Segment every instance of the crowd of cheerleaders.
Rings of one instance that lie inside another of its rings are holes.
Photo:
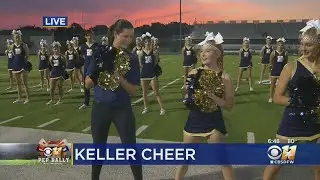
[[[45,39],[40,41],[40,48],[38,52],[40,78],[39,91],[43,90],[46,83],[46,90],[51,93],[51,98],[47,105],[51,104],[54,99],[54,91],[57,86],[59,92],[59,98],[55,105],[60,104],[63,96],[63,80],[70,78],[70,88],[67,92],[69,93],[73,91],[75,82],[79,83],[80,92],[84,92],[85,96],[84,102],[78,109],[83,109],[89,106],[89,100],[90,92],[85,89],[83,83],[84,73],[92,56],[94,48],[98,43],[94,42],[92,31],[86,31],[85,35],[86,43],[80,46],[78,37],[74,37],[66,42],[67,46],[67,50],[64,54],[60,52],[61,43],[54,41],[50,49]],[[6,90],[12,90],[15,81],[18,85],[18,99],[12,103],[29,103],[29,90],[27,82],[27,75],[19,72],[28,71],[28,66],[24,67],[22,62],[28,62],[28,46],[21,41],[22,34],[20,30],[12,30],[13,40],[7,38],[7,48],[5,52],[8,58],[8,69],[10,85]],[[271,104],[276,82],[283,68],[288,61],[288,54],[285,48],[285,44],[286,40],[282,37],[276,40],[277,44],[275,48],[272,43],[274,39],[270,36],[266,36],[266,43],[262,48],[260,53],[262,66],[260,78],[257,84],[270,84],[270,92],[269,101]],[[243,74],[246,70],[248,74],[247,78],[249,85],[249,90],[253,92],[252,77],[252,59],[253,51],[250,47],[250,39],[244,36],[242,46],[239,52],[240,61],[239,65],[239,69],[235,91],[238,91]],[[185,37],[185,44],[182,50],[182,54],[184,58],[183,63],[184,72],[185,76],[183,89],[185,86],[187,76],[191,69],[194,69],[199,59],[199,50],[198,45],[193,45],[191,36]],[[137,55],[145,46],[144,37],[150,37],[152,40],[151,48],[156,52],[159,48],[158,38],[152,37],[150,33],[146,33],[141,37],[136,37],[136,46],[132,52]],[[215,39],[218,44],[223,44],[223,39],[219,32],[216,36],[212,33],[206,32],[206,40]],[[159,93],[155,93],[161,109],[161,114],[165,113]],[[54,72],[56,66],[66,70],[69,73]],[[101,40],[101,45],[108,45],[108,38],[104,36]],[[26,98],[23,102],[22,98],[22,89],[21,85],[24,86]],[[147,113],[148,111],[146,103],[142,114]],[[268,73],[270,75],[267,80],[263,80]],[[153,59],[154,61],[161,59],[158,57]],[[15,61],[19,61],[17,64]]]
[[[266,45],[262,46],[261,55],[262,72],[259,83],[263,85],[264,74],[270,74],[270,97],[269,102],[275,101],[275,103],[285,106],[283,116],[279,125],[276,137],[283,143],[290,139],[300,141],[319,142],[320,134],[319,114],[320,94],[319,62],[320,56],[320,20],[310,20],[300,32],[302,32],[300,45],[301,56],[298,60],[288,63],[288,54],[284,46],[286,41],[283,37],[278,38],[276,47],[272,46],[273,37],[266,37]],[[183,142],[188,143],[201,142],[203,137],[209,143],[216,143],[221,141],[221,137],[227,134],[221,109],[231,109],[234,104],[234,95],[231,77],[223,71],[223,49],[221,45],[223,41],[221,34],[207,33],[205,40],[197,45],[193,45],[191,37],[185,37],[185,45],[182,51],[184,58],[183,66],[185,71],[185,82],[182,88],[187,90],[187,100],[194,97],[189,106],[189,114],[184,129]],[[88,41],[79,48],[78,39],[74,38],[67,42],[68,48],[63,57],[60,52],[61,43],[57,42],[52,43],[52,54],[49,55],[45,41],[40,42],[41,47],[39,53],[39,69],[46,72],[41,77],[50,77],[48,83],[51,99],[47,104],[52,104],[55,86],[59,88],[59,99],[56,104],[60,104],[63,93],[63,81],[72,73],[64,73],[68,70],[76,72],[72,75],[77,76],[76,69],[81,76],[77,79],[81,83],[86,70],[88,61],[90,62],[94,44],[91,32],[86,32],[85,37]],[[135,142],[135,129],[132,108],[127,108],[130,104],[123,104],[122,109],[112,109],[108,103],[97,103],[93,108],[91,122],[93,142],[106,142],[107,138],[105,129],[107,121],[115,121],[124,143]],[[164,115],[164,111],[158,89],[155,68],[159,61],[158,42],[149,32],[137,38],[137,44],[132,53],[137,55],[140,61],[141,78],[144,100],[144,109],[143,114],[147,112],[146,98],[147,94],[146,87],[150,84],[143,81],[155,82],[151,84],[161,108],[160,114]],[[18,98],[15,102],[29,103],[29,92],[27,82],[28,73],[23,73],[31,70],[31,66],[28,62],[28,48],[21,40],[22,32],[13,30],[13,41],[8,40],[8,48],[6,52],[9,59],[8,67],[14,76],[18,87]],[[239,53],[240,59],[236,90],[240,89],[240,82],[243,72],[248,72],[249,91],[253,91],[251,74],[253,65],[252,60],[253,52],[250,48],[250,39],[245,37]],[[281,166],[273,165],[267,167],[264,172],[263,179],[268,180],[274,179],[275,175],[279,172]],[[234,179],[231,166],[222,166],[222,174],[226,180]],[[177,167],[175,179],[181,180],[187,171],[187,165]],[[142,179],[142,166],[131,166],[135,179]],[[92,179],[98,179],[102,167],[95,164],[92,168]],[[122,30],[128,27],[133,28],[129,21],[117,21],[114,26],[118,26]],[[93,80],[97,78],[92,74],[86,78],[86,87],[91,87],[95,84]],[[25,86],[26,100],[23,102],[21,98],[21,86]],[[314,167],[316,179],[320,179],[320,167]],[[193,69],[199,60],[203,64],[203,68]],[[85,98],[88,102],[89,89],[84,88]],[[103,102],[109,102],[109,92],[99,99],[107,98]],[[121,37],[116,35],[117,41],[127,45],[127,41],[120,42]],[[138,75],[136,79],[131,81],[138,85]],[[44,59],[49,62],[42,65],[42,59]],[[269,65],[270,73],[264,73]],[[203,106],[209,108],[208,112],[203,110]],[[275,86],[279,78],[278,84],[274,93]],[[199,55],[199,47],[201,47],[201,55]],[[144,71],[146,67],[152,68]],[[133,54],[131,58],[137,58]],[[127,125],[121,125],[124,121]],[[123,80],[124,84],[129,82]],[[103,41],[108,41],[105,37]],[[113,91],[112,95],[117,94]],[[198,92],[202,93],[199,97]],[[285,94],[288,89],[288,95]],[[117,118],[108,118],[112,116]],[[74,62],[75,58],[79,58]],[[71,92],[73,87],[71,84]],[[214,90],[209,92],[206,90]]]

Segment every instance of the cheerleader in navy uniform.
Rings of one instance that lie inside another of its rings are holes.
[[[89,30],[88,29],[85,33],[86,43],[81,46],[81,49],[82,55],[84,58],[84,74],[86,74],[86,72],[89,66],[91,59],[92,61],[92,56],[96,47],[99,45],[93,41],[93,32]],[[90,97],[90,89],[88,89],[84,88],[85,97],[84,102],[79,108],[80,109],[84,109],[88,107],[89,107]]]
[[[131,43],[134,33],[134,29],[131,23],[126,20],[119,20],[110,27],[109,40],[110,48],[106,49],[103,46],[101,52],[99,49],[94,52],[94,58],[90,63],[90,67],[87,72],[85,83],[87,89],[94,87],[94,102],[91,113],[91,132],[94,144],[104,144],[107,142],[109,130],[111,123],[114,123],[123,144],[128,144],[132,145],[136,144],[135,123],[135,119],[131,104],[131,96],[137,94],[140,83],[139,63],[137,57],[127,50]],[[100,74],[111,73],[117,76],[119,80],[116,87],[111,88],[108,84],[103,83],[98,79]],[[143,178],[141,165],[130,165],[134,176],[134,180],[142,180]],[[92,165],[92,180],[99,180],[102,165]],[[111,63],[116,61],[115,57],[116,53],[130,62],[125,64],[125,65],[113,63]],[[120,71],[119,66],[126,69],[126,73],[115,73]],[[98,60],[102,66],[98,68],[96,65]],[[106,58],[96,58],[101,56]],[[127,70],[129,65],[130,70]]]
[[[78,52],[74,49],[73,45],[73,41],[69,41],[69,40],[66,42],[68,50],[65,52],[65,57],[67,61],[67,65],[66,68],[68,73],[70,77],[71,88],[66,92],[70,92],[73,91],[75,77],[75,73],[74,72],[76,68],[75,67],[78,61],[79,57]]]
[[[79,82],[80,86],[80,91],[83,92],[84,92],[83,74],[83,70],[84,58],[82,53],[81,48],[79,45],[79,41],[78,37],[73,37],[72,40],[74,48],[78,53],[79,60],[78,61],[75,65],[75,80],[77,80]]]
[[[235,90],[235,91],[239,91],[238,90],[240,86],[240,81],[242,77],[244,71],[248,70],[248,76],[250,91],[253,91],[252,84],[252,49],[249,47],[250,39],[246,37],[244,38],[243,39],[243,45],[241,49],[240,50],[239,54],[240,58],[240,62],[238,75],[237,82],[237,86]]]
[[[48,93],[50,90],[50,84],[49,79],[50,81],[49,74],[49,58],[50,54],[48,48],[47,49],[47,44],[46,40],[43,40],[43,38],[40,42],[40,49],[38,52],[39,64],[40,80],[41,84],[39,85],[41,86],[39,90],[42,90],[44,87],[44,79],[46,79],[47,89]]]
[[[29,102],[29,97],[28,76],[28,72],[29,70],[27,66],[27,62],[29,54],[29,50],[27,44],[23,43],[22,40],[22,34],[20,30],[13,30],[13,33],[12,31],[14,41],[13,48],[13,56],[12,71],[16,80],[18,93],[18,99],[13,102],[14,103],[19,103],[23,102],[25,104]],[[24,86],[26,98],[24,102],[22,100],[22,85]]]
[[[158,80],[156,77],[156,73],[155,69],[158,62],[158,60],[159,56],[158,51],[154,51],[152,48],[151,34],[147,32],[147,33],[142,35],[142,37],[144,44],[143,50],[139,52],[138,56],[141,69],[141,80],[143,95],[144,108],[141,114],[145,114],[149,112],[148,105],[148,98],[147,100],[149,83],[151,82],[151,85],[157,100],[160,106],[160,115],[164,115],[165,114],[165,110],[163,106],[161,97],[159,91],[159,85]]]
[[[136,45],[133,49],[132,52],[133,54],[138,56],[138,54],[141,50],[142,51],[143,46],[143,42],[141,37],[137,37],[136,40]]]
[[[152,48],[155,50],[159,52],[160,50],[159,42],[158,38],[154,37],[152,37]],[[159,60],[160,62],[160,59]]]
[[[262,62],[261,60],[262,67],[261,65],[262,69],[261,71],[260,80],[259,79],[258,84],[261,84],[265,82],[263,79],[264,79],[265,73],[267,69],[268,71],[267,66],[269,66],[270,62],[270,55],[273,50],[272,47],[272,39],[274,39],[270,36],[267,36],[266,39],[266,45],[263,46],[260,53],[261,58]]]
[[[185,103],[190,110],[183,132],[183,139],[184,143],[201,143],[203,139],[206,139],[208,143],[220,143],[222,139],[227,133],[222,113],[222,109],[231,110],[234,104],[234,91],[232,85],[232,80],[230,76],[220,68],[221,60],[221,51],[216,46],[216,41],[209,40],[207,39],[201,43],[202,45],[201,59],[204,66],[190,71],[187,82],[187,91]],[[182,180],[188,169],[187,165],[178,166],[175,177],[175,180]],[[232,167],[228,166],[222,166],[222,172],[225,180],[232,180],[233,178]],[[200,78],[210,82],[207,84],[202,86],[202,88],[196,87]],[[196,97],[201,97],[193,94],[200,91],[204,94],[200,99],[193,99]],[[204,102],[201,104],[195,105],[196,102]],[[213,34],[211,34],[209,38],[214,39]],[[202,104],[211,104],[209,107]],[[192,84],[188,84],[194,81],[197,81]],[[199,76],[195,78],[191,76]]]
[[[270,104],[273,100],[272,99],[277,81],[280,75],[282,70],[287,63],[288,61],[288,55],[286,50],[285,49],[285,41],[287,41],[283,38],[279,38],[278,40],[277,38],[277,49],[272,52],[270,56],[270,60],[271,76],[270,93],[270,97],[268,101]]]
[[[52,68],[50,74],[50,97],[51,97],[50,101],[47,102],[47,106],[48,105],[52,104],[54,100],[55,90],[55,89],[57,85],[58,89],[59,98],[55,105],[58,105],[62,103],[63,93],[63,84],[65,80],[66,61],[64,56],[62,56],[60,51],[61,45],[59,42],[54,41],[52,44],[52,48],[53,54],[49,59],[49,62]]]
[[[193,68],[197,62],[197,59],[195,50],[193,46],[192,45],[192,41],[191,36],[189,36],[185,38],[185,45],[182,49],[182,54],[184,58],[183,62],[184,74],[184,85],[182,86],[182,90],[185,87],[188,74],[192,67]]]
[[[13,52],[12,48],[13,44],[13,40],[9,39],[7,39],[7,49],[5,50],[5,54],[8,58],[8,71],[10,86],[5,90],[11,90],[13,87],[13,76],[12,72],[13,60]]]
[[[106,46],[108,45],[108,37],[104,36],[101,38],[101,45]]]
[[[286,64],[281,73],[279,79],[278,84],[275,89],[274,100],[275,103],[281,105],[286,106],[278,129],[276,137],[284,144],[292,143],[292,139],[296,144],[300,141],[310,143],[319,143],[320,133],[319,113],[317,114],[311,114],[304,112],[306,110],[315,108],[312,104],[316,103],[319,107],[319,90],[307,87],[314,83],[318,85],[316,81],[319,77],[320,71],[320,20],[312,20],[307,22],[307,26],[300,30],[302,33],[300,48],[303,55],[297,60]],[[275,180],[277,175],[281,168],[281,165],[270,165],[264,170],[263,180]],[[315,175],[315,180],[320,180],[320,166],[314,166],[313,168]],[[305,91],[298,93],[299,89]],[[293,95],[297,93],[300,95]],[[303,112],[304,116],[300,114]],[[311,106],[308,106],[309,102]]]

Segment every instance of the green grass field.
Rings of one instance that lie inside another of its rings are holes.
[[[2,126],[36,128],[40,125],[58,118],[61,120],[39,129],[55,130],[73,132],[80,132],[90,126],[90,109],[78,110],[83,101],[83,95],[77,85],[72,93],[65,94],[62,105],[56,106],[47,106],[46,103],[50,98],[48,92],[44,91],[37,91],[38,87],[34,87],[40,83],[38,68],[38,61],[35,55],[30,58],[33,63],[33,69],[29,76],[29,83],[31,95],[29,104],[15,104],[11,103],[17,98],[17,93],[4,91],[8,86],[7,66],[6,57],[0,57],[0,122],[19,116],[24,117],[2,124]],[[265,143],[268,138],[273,138],[282,115],[282,111],[283,107],[267,102],[269,87],[268,85],[254,85],[255,92],[249,92],[249,87],[247,82],[243,81],[242,85],[236,95],[236,103],[232,111],[224,111],[225,120],[229,136],[225,139],[229,142],[247,142],[247,132],[253,132],[255,136],[255,141],[261,143]],[[173,83],[162,89],[161,93],[167,114],[164,117],[159,115],[159,106],[155,100],[154,95],[149,98],[151,112],[142,116],[143,102],[141,101],[133,106],[136,117],[137,129],[143,125],[147,125],[149,127],[138,136],[139,138],[174,141],[182,141],[182,131],[187,117],[188,111],[181,101],[181,88],[183,81],[181,79]],[[182,76],[182,56],[169,55],[161,57],[161,65],[163,69],[163,75],[159,78],[160,86],[164,86]],[[237,56],[229,55],[225,57],[225,68],[235,81],[237,75],[239,58]],[[253,60],[254,62],[253,77],[255,83],[259,78],[260,72],[259,57],[255,56]],[[110,135],[117,135],[116,129],[112,126]],[[64,85],[66,90],[68,90],[70,81],[66,81]],[[133,102],[141,97],[141,95],[133,98]],[[90,134],[90,131],[85,132]]]

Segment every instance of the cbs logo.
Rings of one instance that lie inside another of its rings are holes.
[[[282,150],[279,146],[275,145],[273,145],[269,147],[267,152],[268,156],[271,160],[276,160],[280,159],[280,158],[282,155]]]
[[[53,151],[51,147],[47,147],[43,150],[43,154],[47,157],[51,157],[53,153]]]
[[[294,160],[296,155],[297,145],[289,146],[291,145],[286,145],[282,147],[280,147],[276,145],[273,145],[269,147],[267,152],[268,156],[271,160]]]

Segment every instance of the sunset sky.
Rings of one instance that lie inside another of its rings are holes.
[[[86,24],[86,28],[99,24],[104,24],[109,25],[119,18],[127,18],[136,26],[158,22],[166,23],[174,21],[179,21],[179,0],[87,0],[7,0],[1,3],[0,8],[0,29],[16,28],[21,25],[31,25],[42,26],[42,16],[69,16],[69,22],[76,22],[81,23],[83,14],[83,20]],[[226,20],[261,20],[292,19],[301,19],[320,18],[320,11],[319,13],[320,4],[320,0],[182,0],[182,9],[183,13],[182,20],[187,23],[193,23],[195,19],[199,22]]]

